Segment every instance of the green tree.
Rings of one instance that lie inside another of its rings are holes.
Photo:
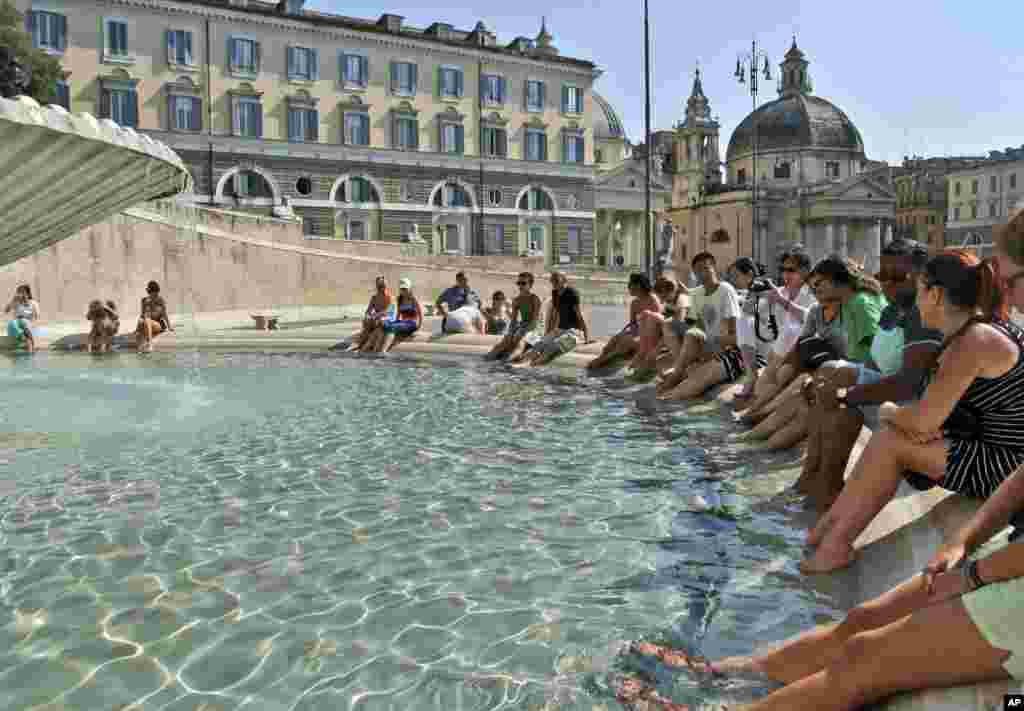
[[[25,16],[17,10],[9,0],[1,0],[0,5],[0,46],[9,48],[21,64],[31,72],[30,96],[41,104],[52,103],[56,98],[56,82],[66,77],[59,60],[45,51],[34,47],[32,37],[27,33]]]

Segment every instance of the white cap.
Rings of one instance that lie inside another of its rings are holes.
[[[412,289],[412,283],[410,279],[406,277],[402,277],[399,282],[399,289]]]

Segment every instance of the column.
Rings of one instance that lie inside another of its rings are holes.
[[[882,245],[887,244],[892,241],[892,222],[889,220],[884,220],[884,233],[882,236]]]
[[[867,255],[865,262],[865,268],[867,272],[872,274],[877,273],[880,269],[880,257],[881,253],[883,229],[881,220],[876,220],[869,233],[869,241]]]
[[[844,220],[840,224],[838,245],[836,249],[842,256],[846,257],[850,256],[849,249],[849,226],[848,222]]]
[[[835,227],[834,222],[830,221],[826,223],[825,228],[824,256],[827,256],[831,254],[835,251]]]

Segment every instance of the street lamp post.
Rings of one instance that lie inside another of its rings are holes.
[[[651,111],[651,93],[650,82],[651,78],[650,65],[650,50],[648,8],[648,0],[644,0],[643,6],[644,20],[644,65],[645,107],[645,143],[646,147],[645,186],[645,230],[644,244],[647,273],[653,278],[653,237],[651,221],[651,163],[653,152],[651,141],[650,115]]]
[[[757,111],[757,100],[759,80],[761,73],[766,81],[771,81],[769,58],[766,53],[758,49],[756,39],[752,41],[751,53],[742,53],[738,56],[734,75],[740,85],[746,83],[746,76],[749,71],[749,89],[752,99],[753,112]],[[752,256],[755,262],[758,260],[758,206],[757,173],[758,130],[756,113],[752,113],[753,132],[752,151],[752,213],[751,224]],[[757,69],[763,63],[763,70]]]

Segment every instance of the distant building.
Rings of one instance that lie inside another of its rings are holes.
[[[914,157],[905,158],[895,180],[897,198],[895,235],[919,241],[936,250],[945,245],[945,229],[947,218],[947,177],[951,172],[973,167],[986,160],[984,156],[936,157],[932,158]]]
[[[1012,210],[1024,197],[1024,146],[1018,149],[991,152],[989,159],[967,168],[950,172],[947,176],[947,221],[945,233],[945,246],[975,246],[981,255],[990,254],[993,237],[993,228],[997,225],[1006,222]]]
[[[61,100],[70,111],[86,111],[153,136],[171,146],[189,166],[195,183],[194,201],[266,213],[287,198],[311,237],[400,241],[415,225],[435,253],[520,254],[532,243],[539,245],[551,263],[594,261],[594,80],[601,74],[593,62],[561,55],[544,23],[536,38],[519,37],[502,45],[481,21],[469,32],[439,21],[424,29],[409,27],[401,16],[386,13],[371,21],[304,9],[302,0],[107,0],[15,0],[38,47],[58,56],[70,76],[61,88]]]

